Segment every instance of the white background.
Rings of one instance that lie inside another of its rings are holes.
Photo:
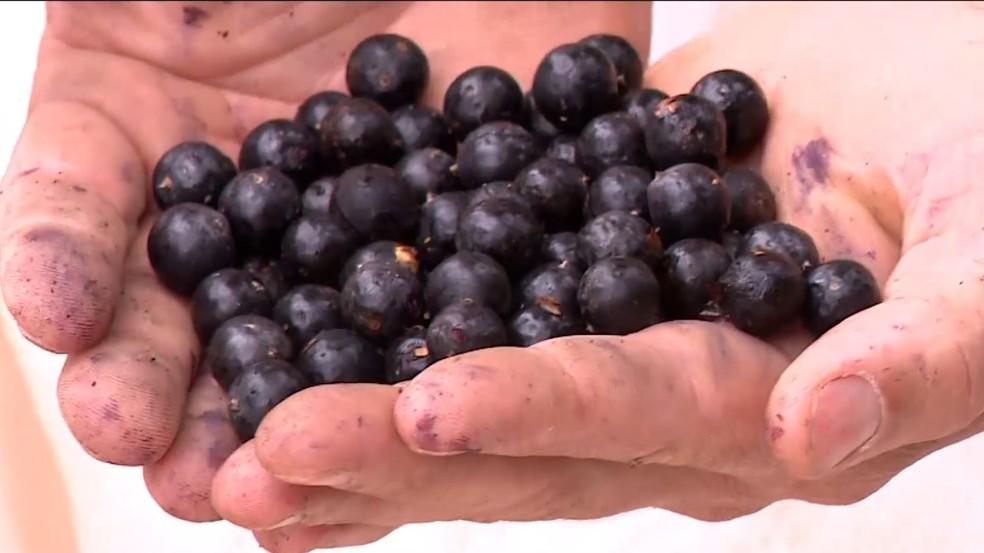
[[[902,474],[876,495],[854,506],[830,508],[791,502],[778,504],[745,519],[711,525],[656,511],[640,511],[596,522],[474,525],[462,523],[409,526],[373,545],[343,551],[363,553],[548,553],[636,553],[640,552],[805,553],[852,552],[919,553],[934,551],[958,553],[984,550],[984,504],[978,499],[984,492],[984,439],[977,438],[935,454]],[[83,553],[258,553],[250,534],[225,523],[195,525],[173,519],[161,511],[144,490],[140,469],[105,466],[94,461],[78,447],[60,418],[53,393],[61,358],[36,350],[18,337],[19,352],[33,395],[69,486]],[[0,49],[3,53],[3,82],[0,86],[0,160],[6,163],[24,120],[39,39],[44,23],[43,3],[7,3],[0,7]],[[715,3],[657,3],[654,9],[653,58],[698,32]],[[0,551],[19,553],[56,553],[60,552],[21,552],[4,545],[4,536],[10,536],[7,512],[16,506],[5,503],[0,481]],[[17,452],[0,452],[0,462],[3,457]]]

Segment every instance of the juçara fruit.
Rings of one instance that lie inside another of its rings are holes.
[[[419,217],[419,206],[413,191],[399,176],[394,169],[380,164],[364,164],[349,169],[341,175],[332,202],[332,212],[349,223],[364,241],[393,240],[407,243],[412,241],[415,236]]]
[[[481,126],[469,133],[458,149],[457,164],[457,173],[463,187],[467,189],[474,189],[486,183],[496,181],[512,181],[521,170],[538,157],[540,148],[531,134],[519,125],[506,121],[495,121]]]
[[[453,156],[457,150],[457,142],[444,115],[440,112],[424,105],[406,105],[392,112],[392,120],[404,143],[407,152],[428,148],[437,148]]]
[[[416,276],[419,272],[420,265],[416,249],[412,246],[394,241],[383,240],[374,242],[360,248],[350,255],[343,267],[338,280],[343,284],[356,272],[363,266],[378,261],[395,264],[411,272]]]
[[[321,167],[320,148],[318,135],[310,128],[301,123],[286,119],[276,119],[263,122],[247,134],[240,149],[239,162],[240,172],[263,167],[274,167],[287,176],[301,189],[307,186],[313,179],[317,177]]]
[[[517,190],[513,181],[494,181],[484,184],[478,188],[470,191],[468,200],[465,206],[466,209],[471,208],[480,203],[488,199],[495,198],[506,200],[521,204],[526,204],[526,200]]]
[[[358,267],[346,281],[341,291],[341,312],[347,326],[367,338],[385,342],[396,337],[408,327],[422,322],[424,309],[423,288],[415,273],[396,263],[381,261],[374,261]]]
[[[226,389],[245,368],[255,363],[270,359],[292,361],[295,351],[291,340],[280,326],[269,318],[257,315],[241,315],[225,321],[214,332],[205,349],[204,364],[219,384]]]
[[[738,255],[750,255],[762,252],[776,253],[787,256],[794,261],[801,270],[805,271],[820,264],[820,257],[817,247],[811,236],[801,229],[793,225],[778,221],[772,221],[757,225],[745,233],[738,249]]]
[[[289,290],[291,277],[286,269],[280,261],[274,258],[263,257],[259,256],[248,257],[241,265],[241,268],[247,271],[254,277],[260,281],[266,289],[272,300],[275,302],[285,294]]]
[[[502,316],[508,315],[513,303],[511,282],[505,269],[497,262],[487,255],[476,252],[461,251],[447,258],[434,268],[428,276],[424,290],[427,309],[433,316],[453,304],[466,299],[489,307]]]
[[[662,101],[669,97],[666,93],[660,90],[651,88],[643,88],[629,91],[622,97],[621,109],[634,119],[641,129],[645,129],[649,114],[654,112],[657,105]]]
[[[624,211],[649,221],[649,211],[647,195],[648,186],[652,179],[652,173],[641,167],[623,165],[610,167],[597,176],[588,188],[586,202],[584,210],[586,219],[590,220],[609,211]]]
[[[312,182],[305,190],[301,198],[301,209],[303,214],[325,214],[329,213],[335,189],[337,188],[338,180],[336,177],[323,177]]]
[[[435,361],[480,349],[508,345],[507,331],[500,317],[491,309],[479,303],[469,300],[463,300],[447,306],[433,318],[426,331],[426,341],[429,352]]]
[[[728,224],[730,213],[730,198],[717,173],[708,167],[694,163],[684,163],[657,173],[647,188],[647,195],[651,225],[658,229],[663,242],[668,245],[685,238],[717,238]]]
[[[326,286],[314,284],[300,284],[289,291],[277,301],[273,309],[273,320],[280,325],[292,341],[298,352],[319,332],[343,327],[344,323],[340,310],[340,294],[336,289]]]
[[[458,140],[464,140],[467,135],[483,124],[495,121],[507,121],[521,124],[524,111],[524,99],[522,90],[514,77],[502,69],[491,66],[476,66],[465,71],[450,84],[444,96],[443,111],[453,133]]]
[[[586,270],[579,284],[578,297],[581,313],[589,331],[599,334],[628,335],[663,321],[659,282],[652,270],[644,261],[630,257],[610,257],[597,262]]]
[[[731,264],[732,258],[724,247],[716,242],[700,238],[689,238],[676,242],[666,250],[658,272],[664,310],[670,318],[681,320],[715,319],[721,316],[716,302],[719,296],[718,280]]]
[[[578,42],[596,47],[606,55],[615,67],[619,94],[624,94],[631,90],[638,89],[642,83],[643,71],[643,62],[638,52],[625,38],[616,35],[600,33],[587,36]]]
[[[576,143],[576,158],[579,163],[591,177],[595,177],[612,166],[627,165],[644,167],[649,164],[642,129],[632,117],[622,112],[613,112],[598,116],[590,121],[581,132]]]
[[[577,297],[582,271],[576,266],[572,266],[563,262],[549,262],[541,265],[526,275],[519,284],[520,300],[520,307],[536,306],[556,316],[564,316],[570,318],[577,318],[580,313]]]
[[[617,108],[619,101],[618,76],[614,65],[602,50],[588,44],[574,43],[557,46],[548,52],[536,68],[533,79],[532,92],[536,106],[546,119],[563,132],[578,133],[592,118]]]
[[[445,151],[432,147],[412,151],[405,155],[400,161],[395,168],[400,177],[412,190],[418,203],[423,203],[430,197],[441,193],[462,189],[457,175],[454,158]]]
[[[587,222],[578,234],[578,249],[579,257],[585,266],[590,266],[601,260],[613,257],[634,257],[644,262],[652,268],[656,267],[663,252],[663,246],[658,232],[643,219],[624,211],[609,211]]]
[[[562,132],[543,116],[537,108],[531,91],[527,91],[524,96],[524,115],[525,127],[543,144],[548,144]]]
[[[343,328],[322,331],[312,338],[298,355],[295,365],[310,381],[314,385],[342,383],[384,383],[383,355],[375,345],[352,330]]]
[[[726,129],[724,116],[714,104],[700,96],[689,94],[683,94],[668,98],[660,102],[648,115],[644,128],[646,147],[653,168],[658,171],[664,170],[676,165],[687,163],[699,163],[716,170],[720,167],[720,162],[726,152]]]
[[[432,269],[444,260],[456,252],[455,238],[457,233],[458,219],[469,199],[469,193],[462,191],[456,191],[440,194],[428,200],[421,208],[421,215],[416,244],[419,260],[425,268]]]
[[[399,35],[390,33],[370,36],[358,43],[350,54],[346,67],[346,82],[351,95],[371,99],[388,110],[393,110],[402,106],[415,103],[420,99],[427,85],[430,74],[429,62],[425,53],[412,39]]]
[[[236,260],[237,252],[231,225],[222,213],[203,204],[193,203],[182,203],[165,210],[154,224],[148,236],[147,247],[149,261],[159,281],[166,287],[179,295],[190,296],[201,280],[210,274],[227,267],[233,266]]]
[[[467,208],[460,214],[456,239],[456,244],[459,251],[471,251],[483,253],[495,259],[512,275],[517,275],[529,269],[536,259],[544,232],[543,225],[529,205],[504,198],[493,197],[486,199]]]
[[[405,153],[405,144],[390,115],[381,105],[367,98],[349,98],[341,101],[333,107],[321,125],[320,138],[322,158],[328,171],[333,174],[341,172],[351,167],[368,163],[391,165],[397,162]]]
[[[745,232],[758,224],[774,221],[777,215],[777,208],[775,198],[767,182],[761,174],[751,169],[740,167],[734,167],[725,171],[721,177],[731,199],[730,227],[740,232]]]
[[[535,161],[522,170],[514,180],[514,188],[533,208],[549,231],[575,230],[580,226],[582,219],[580,208],[583,204],[586,193],[588,178],[577,166],[562,160],[544,157]]]
[[[541,259],[545,262],[550,262],[565,263],[569,266],[583,268],[578,253],[578,237],[577,233],[568,231],[545,235],[541,247]]]
[[[872,273],[863,265],[853,260],[841,259],[826,262],[811,269],[806,273],[806,297],[803,314],[803,320],[808,330],[816,337],[821,336],[850,317],[880,303],[882,298],[878,284]]]
[[[281,259],[291,272],[306,282],[334,285],[340,270],[348,257],[359,244],[359,239],[354,229],[345,221],[334,215],[303,215],[295,220],[285,232],[281,244]]]
[[[289,362],[278,359],[268,359],[246,366],[231,383],[227,392],[227,404],[230,420],[240,440],[244,442],[251,440],[266,415],[286,399],[309,386],[306,377]]]
[[[691,94],[704,98],[714,104],[722,113],[726,122],[727,136],[727,155],[734,157],[742,157],[753,151],[761,142],[766,132],[770,117],[768,104],[764,92],[758,83],[746,73],[732,69],[721,69],[705,75],[692,87]]]
[[[211,274],[200,283],[191,298],[191,308],[193,325],[199,338],[206,343],[217,328],[225,321],[240,315],[253,315],[270,316],[273,306],[273,299],[261,281],[246,270],[235,268],[226,268]]]
[[[801,268],[790,258],[784,255],[770,252],[759,252],[751,255],[739,255],[720,277],[720,306],[723,317],[739,330],[760,338],[768,337],[792,322],[800,315],[804,304],[806,289],[806,282]]]
[[[190,141],[177,144],[165,152],[154,167],[152,175],[152,184],[153,196],[158,207],[162,209],[167,209],[181,203],[199,203],[214,207],[223,188],[235,175],[236,167],[232,160],[211,144],[199,141]]]
[[[285,230],[300,212],[300,193],[292,180],[275,167],[265,166],[241,172],[226,185],[219,199],[219,210],[228,219],[239,250],[253,254],[277,254],[277,247]]]
[[[524,347],[555,338],[586,333],[583,322],[576,315],[558,314],[536,305],[532,305],[519,309],[510,320],[507,328],[510,344],[515,346]]]
[[[403,334],[392,341],[385,353],[385,381],[389,384],[394,384],[411,380],[431,365],[431,357],[426,342],[426,328],[420,324],[408,328]]]
[[[311,95],[302,102],[298,108],[295,114],[294,120],[306,126],[317,133],[320,133],[322,123],[333,108],[340,102],[348,98],[348,95],[339,91],[327,90],[329,91],[321,91]]]

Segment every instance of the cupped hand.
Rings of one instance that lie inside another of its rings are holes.
[[[772,121],[763,149],[745,163],[759,167],[775,189],[781,217],[813,235],[824,259],[851,258],[868,266],[882,287],[884,302],[848,319],[817,340],[795,329],[763,342],[724,324],[669,322],[623,338],[598,336],[555,339],[526,349],[498,347],[439,362],[401,389],[359,385],[315,387],[288,399],[270,414],[253,441],[240,448],[216,476],[212,500],[222,517],[249,528],[274,552],[291,553],[349,541],[354,523],[364,542],[402,524],[438,520],[496,521],[593,518],[642,507],[657,507],[708,520],[732,519],[788,497],[826,504],[852,503],[866,497],[919,458],[980,431],[984,409],[984,319],[984,226],[979,220],[984,193],[974,180],[984,167],[984,139],[978,123],[984,113],[972,91],[980,89],[984,13],[976,3],[885,5],[786,4],[727,6],[706,33],[663,58],[647,75],[648,84],[671,93],[685,92],[702,74],[728,66],[748,72],[762,84],[771,105]]]
[[[375,3],[52,3],[47,5],[47,24],[41,43],[29,114],[0,191],[0,283],[5,301],[25,337],[43,348],[68,355],[58,386],[58,400],[67,425],[84,449],[100,461],[144,467],[149,490],[166,511],[188,520],[216,520],[208,494],[213,474],[239,444],[228,422],[223,395],[211,376],[193,377],[202,346],[195,337],[186,301],[160,286],[145,255],[147,234],[158,212],[150,194],[149,175],[165,150],[185,140],[207,140],[235,160],[246,132],[267,119],[293,116],[302,99],[325,89],[345,90],[344,68],[348,53],[358,41],[374,33],[395,32],[412,37],[429,53],[432,77],[425,101],[437,106],[450,80],[472,65],[496,63],[527,81],[538,60],[525,52],[544,52],[557,42],[556,31],[540,32],[543,26],[579,36],[649,16],[647,5],[520,6],[515,4]],[[625,34],[644,45],[647,24]]]

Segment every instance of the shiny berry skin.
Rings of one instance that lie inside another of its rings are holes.
[[[310,96],[301,103],[296,112],[294,120],[306,126],[317,133],[320,133],[322,123],[328,115],[331,110],[340,102],[349,98],[347,94],[337,91],[321,91]]]
[[[298,214],[300,210],[300,194],[292,180],[274,167],[261,167],[239,173],[224,189],[219,199],[219,209],[229,221],[239,249],[244,252],[259,254],[274,254],[285,229]]]
[[[578,299],[583,319],[589,331],[599,334],[624,335],[633,333],[662,321],[659,283],[651,268],[639,259],[626,257],[612,257],[601,260],[587,269],[582,277],[578,291]]]
[[[624,211],[648,220],[649,214],[647,195],[647,190],[652,177],[651,172],[640,167],[630,166],[615,166],[607,169],[596,177],[588,189],[585,210],[585,216],[590,219],[611,211]]]
[[[204,364],[223,388],[228,389],[229,384],[247,367],[257,362],[270,359],[277,359],[289,361],[293,358],[295,350],[290,339],[279,325],[268,318],[256,315],[241,315],[228,320],[218,327],[211,337],[205,350]]]
[[[600,49],[586,44],[563,44],[549,51],[535,70],[532,86],[532,93],[537,107],[547,120],[563,132],[577,133],[594,117],[617,108],[619,101],[618,78],[615,66]]]
[[[588,178],[578,167],[562,160],[550,158],[541,158],[520,171],[514,182],[514,188],[533,208],[536,213],[544,222],[548,230],[554,231],[578,229],[582,221],[581,209],[586,193]]]
[[[303,193],[301,199],[302,213],[306,215],[316,213],[325,214],[329,213],[331,204],[339,180],[335,177],[324,177],[311,183]]]
[[[581,267],[581,263],[578,255],[578,235],[574,232],[560,232],[547,235],[543,239],[541,247],[541,257],[544,262],[552,262],[565,263],[570,266],[575,267]]]
[[[521,170],[538,157],[539,147],[530,133],[516,123],[497,121],[484,124],[468,134],[459,148],[457,158],[457,172],[463,188],[474,189],[486,183],[496,181],[511,181]]]
[[[229,221],[220,212],[202,204],[184,203],[171,207],[163,212],[150,231],[147,242],[149,261],[159,281],[172,291],[184,296],[190,296],[202,279],[214,272],[233,265],[236,260],[236,247]]]
[[[455,171],[455,159],[444,151],[436,148],[426,148],[412,151],[404,156],[395,168],[400,177],[413,191],[418,203],[423,203],[431,196],[445,192],[459,190],[461,186]]]
[[[777,221],[772,221],[757,225],[749,230],[744,236],[738,250],[738,255],[749,255],[761,252],[767,252],[785,255],[791,259],[804,271],[816,266],[821,262],[816,244],[810,235],[801,229],[790,224]]]
[[[449,257],[439,264],[428,276],[424,290],[427,309],[432,316],[454,303],[466,299],[488,306],[503,316],[509,312],[512,307],[512,290],[509,277],[504,268],[489,256],[474,252],[460,252]]]
[[[427,148],[437,148],[453,155],[457,152],[457,143],[443,114],[427,106],[419,105],[407,105],[398,109],[391,114],[393,122],[402,138],[407,152]]]
[[[506,329],[500,317],[491,309],[481,304],[468,300],[463,300],[447,306],[433,318],[426,332],[426,343],[430,354],[435,361],[472,351],[493,347],[504,346],[509,343]]]
[[[206,343],[217,328],[225,321],[240,315],[251,315],[270,316],[274,302],[263,283],[246,270],[234,268],[226,268],[211,274],[199,284],[191,298],[191,307],[193,326],[200,339]]]
[[[385,108],[392,110],[404,105],[416,103],[421,97],[427,85],[430,74],[429,62],[425,53],[415,42],[406,37],[394,34],[378,34],[369,37],[358,43],[350,54],[346,68],[346,82],[351,96],[370,98]]]
[[[246,259],[242,264],[241,268],[247,271],[256,278],[263,284],[271,298],[275,302],[289,290],[291,275],[280,261],[274,259],[254,256]]]
[[[521,309],[510,319],[507,330],[509,337],[510,344],[520,347],[527,347],[546,340],[560,337],[583,334],[586,332],[583,322],[578,317],[569,315],[560,315],[542,308],[536,305],[532,305]]]
[[[646,146],[652,166],[658,171],[685,163],[698,163],[717,170],[721,159],[725,154],[726,144],[726,129],[724,116],[715,105],[702,97],[686,94],[671,97],[659,103],[654,110],[650,111],[644,127]]]
[[[381,261],[374,261],[358,267],[345,282],[341,292],[341,313],[348,327],[373,340],[387,341],[396,337],[406,328],[422,322],[424,309],[423,286],[415,273],[396,263]]]
[[[367,264],[380,261],[398,265],[416,275],[419,271],[419,262],[416,249],[411,246],[393,241],[384,240],[370,243],[358,249],[346,260],[339,277],[339,283],[344,284],[350,276]]]
[[[526,275],[519,284],[520,307],[537,306],[555,315],[578,316],[580,311],[577,301],[577,293],[582,271],[576,266],[556,262],[542,264]]]
[[[251,440],[255,435],[257,429],[266,415],[275,407],[292,395],[304,389],[309,385],[306,377],[288,362],[276,358],[258,362],[248,366],[233,380],[227,391],[229,418],[238,436],[243,442]]]
[[[457,251],[474,251],[488,255],[503,265],[511,275],[521,274],[531,266],[536,260],[544,232],[543,225],[529,206],[506,198],[493,197],[481,201],[467,208],[460,214],[456,239]]]
[[[717,173],[702,165],[690,163],[675,166],[657,173],[647,189],[650,220],[653,227],[658,229],[665,244],[671,244],[683,238],[698,237],[716,239],[729,222],[730,198]]]
[[[577,135],[567,134],[562,134],[552,140],[544,152],[544,157],[559,159],[578,166],[577,149]]]
[[[776,220],[777,210],[775,198],[765,179],[756,171],[740,167],[728,169],[721,177],[724,185],[728,189],[731,202],[730,228],[744,232],[759,224]]]
[[[576,143],[576,159],[589,175],[594,177],[610,167],[622,165],[647,166],[648,162],[643,131],[630,115],[620,112],[614,112],[598,116],[590,121],[581,132]]]
[[[389,113],[377,103],[365,98],[351,98],[339,102],[330,112],[322,123],[320,134],[322,158],[328,170],[338,174],[351,167],[368,163],[376,163],[386,165],[395,164],[405,152],[404,142]]]
[[[155,166],[152,175],[153,195],[158,208],[165,209],[181,203],[200,203],[214,207],[223,187],[235,176],[236,168],[232,160],[211,144],[198,141],[188,141],[176,145],[164,153]]]
[[[729,156],[740,157],[750,153],[761,143],[769,123],[769,108],[763,91],[756,81],[743,72],[732,69],[723,69],[704,75],[692,88],[691,93],[706,99],[712,103],[722,112],[726,122],[727,132],[727,152]]]
[[[276,119],[262,123],[247,134],[243,141],[239,157],[239,170],[245,171],[262,167],[274,167],[287,176],[302,190],[319,174],[321,163],[318,135],[311,129],[301,123],[285,119]]]
[[[429,269],[433,268],[456,251],[455,239],[457,232],[459,215],[464,209],[469,199],[469,193],[462,191],[456,191],[437,195],[429,200],[422,206],[420,223],[416,243],[416,248],[420,260],[425,267]]]
[[[637,89],[641,85],[643,74],[643,62],[637,50],[626,40],[620,36],[608,34],[593,34],[582,39],[578,42],[596,47],[606,55],[615,67],[617,77],[619,94],[623,94],[630,90]]]
[[[623,211],[609,211],[587,222],[578,234],[578,248],[579,256],[584,266],[590,266],[603,259],[614,257],[632,257],[640,259],[652,268],[655,268],[663,252],[663,248],[659,233],[642,218]]]
[[[281,325],[294,344],[296,349],[300,350],[319,332],[345,326],[340,311],[340,295],[338,291],[330,287],[312,284],[302,284],[293,288],[277,301],[273,309],[273,320]]]
[[[649,88],[643,88],[629,91],[622,99],[621,109],[633,118],[640,127],[644,129],[646,124],[647,118],[649,113],[653,112],[658,104],[669,97],[667,94],[660,90]]]
[[[314,385],[345,383],[384,383],[385,379],[383,355],[376,346],[352,330],[340,328],[322,331],[313,337],[298,355],[295,365]]]
[[[416,234],[420,210],[412,189],[400,179],[396,171],[388,167],[376,164],[366,164],[351,168],[341,175],[332,201],[332,212],[338,215],[348,222],[365,241],[392,240],[408,243],[412,241]]]
[[[668,316],[674,319],[691,319],[714,318],[717,308],[715,302],[718,296],[718,279],[731,264],[732,258],[724,247],[713,241],[699,238],[683,239],[666,249],[658,274],[662,292],[663,306]]]
[[[358,237],[348,223],[334,216],[328,215],[304,215],[295,220],[285,233],[281,245],[281,259],[290,271],[306,282],[328,284],[336,283],[337,276],[347,258],[358,245]]]
[[[521,123],[524,112],[524,100],[523,93],[517,81],[508,73],[500,68],[489,66],[476,66],[465,71],[450,84],[445,93],[443,107],[444,114],[455,136],[462,141],[468,134],[483,124],[495,121],[509,121],[515,123]]]
[[[819,337],[848,318],[880,303],[882,299],[878,284],[871,272],[863,265],[852,260],[842,259],[827,262],[813,268],[806,273],[806,283],[807,289],[803,315],[804,324],[815,337]]]
[[[801,269],[788,257],[776,253],[763,252],[751,255],[739,255],[719,279],[721,290],[720,308],[724,318],[741,331],[759,337],[768,337],[797,319],[803,308],[806,292],[806,283]]]
[[[523,204],[526,204],[526,200],[516,189],[513,182],[509,181],[494,181],[484,184],[476,189],[469,191],[469,197],[465,207],[470,208],[477,204],[490,198],[499,198]]]
[[[385,380],[389,385],[411,380],[424,371],[431,363],[431,358],[426,343],[426,330],[424,326],[416,325],[409,328],[400,336],[392,342],[385,352]]]
[[[524,98],[525,125],[536,138],[542,142],[548,143],[562,133],[540,113],[535,104],[531,91],[527,91]]]

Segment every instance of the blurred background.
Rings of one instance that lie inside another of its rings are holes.
[[[984,478],[979,477],[984,461],[984,435],[935,454],[911,468],[865,502],[847,507],[823,507],[787,501],[743,519],[711,525],[655,510],[638,511],[599,521],[477,525],[466,522],[408,526],[369,546],[339,550],[345,553],[541,553],[561,551],[568,553],[710,552],[731,553],[869,553],[971,552],[981,550],[984,539]],[[60,417],[53,392],[63,357],[42,352],[21,338],[4,308],[0,325],[9,347],[0,343],[0,541],[1,553],[260,553],[250,533],[222,522],[198,525],[176,520],[160,510],[145,490],[140,469],[100,465],[80,449]],[[0,51],[5,52],[0,100],[0,159],[5,166],[25,119],[39,38],[44,26],[43,2],[13,2],[0,5]],[[652,58],[656,58],[701,30],[717,2],[658,2],[654,3]]]

